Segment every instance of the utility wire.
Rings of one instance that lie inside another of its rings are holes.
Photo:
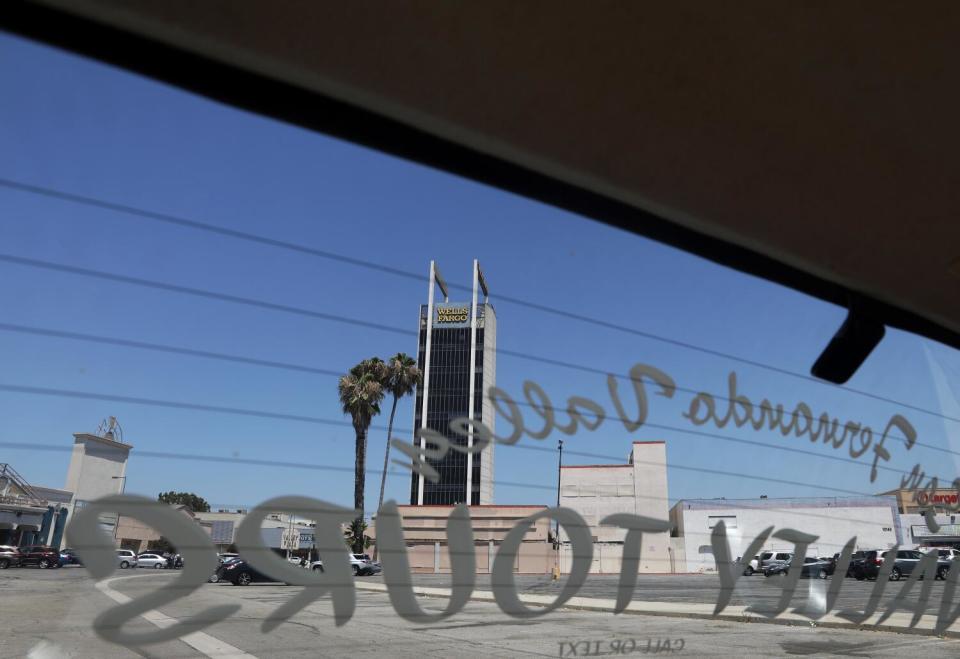
[[[207,223],[87,196],[75,194],[48,187],[29,184],[0,177],[0,186],[27,193],[103,209],[133,217],[228,237],[295,252],[426,283],[428,278],[417,273],[338,253],[306,246],[261,235],[227,228]],[[826,386],[830,386],[876,400],[901,406],[915,411],[960,423],[960,418],[848,386],[831,384],[809,375],[687,342],[565,310],[509,296],[497,294],[494,299],[546,313],[706,354]],[[449,282],[449,288],[472,292],[471,287]]]
[[[189,454],[170,452],[147,451],[138,449],[135,456],[152,459],[167,459],[224,464],[230,464],[338,472],[353,474],[355,468],[334,465],[303,462],[291,462],[197,454]],[[774,478],[721,470],[714,470],[684,465],[671,465],[669,467],[701,473],[708,473],[735,478],[744,478],[780,484],[790,484],[820,490],[827,490],[859,497],[874,498],[873,494],[801,482],[782,480]],[[57,452],[69,452],[73,448],[69,446],[16,442],[0,442],[0,448]],[[498,485],[546,491],[555,493],[557,486],[526,482],[506,481],[498,479],[491,482]],[[644,499],[669,502],[671,498],[646,495],[637,495]],[[387,470],[388,475],[408,476],[413,472],[405,471]],[[384,471],[367,467],[364,473],[380,475]],[[634,464],[664,466],[658,462],[638,461]],[[583,455],[608,459],[618,459],[595,454],[584,453]],[[792,499],[805,497],[790,497]]]
[[[241,408],[209,405],[81,391],[5,384],[0,384],[0,391],[38,395],[98,400],[210,412],[215,412],[263,418],[296,421],[315,424],[352,428],[352,423],[344,420],[336,420],[318,417],[287,414]],[[802,482],[771,478],[734,472],[727,472],[671,463],[671,468],[702,473],[715,473],[763,481],[802,486],[861,496],[873,496],[868,493]],[[553,449],[525,444],[515,444],[512,448],[553,453]],[[617,457],[569,450],[567,454],[606,459],[621,460]],[[387,430],[387,427],[370,425],[370,429]],[[663,464],[658,462],[642,463],[657,466]]]
[[[83,341],[186,355],[316,374],[339,378],[347,369],[341,371],[229,354],[110,337],[6,323],[0,323],[0,331],[7,331]],[[739,439],[716,434],[647,422],[648,426],[662,429],[720,439],[733,442],[780,450],[858,464],[864,464],[852,458],[847,458],[752,440]],[[540,361],[587,372],[608,375],[607,371],[593,367],[528,355],[518,352],[497,350],[508,355],[535,361]],[[915,445],[959,455],[960,453],[934,445],[917,441]],[[700,392],[693,389],[676,386],[677,390],[695,395]],[[556,412],[565,412],[564,408],[546,405],[542,408]],[[621,374],[609,374],[624,380],[631,380],[630,376]],[[713,395],[716,400],[730,401],[729,396]],[[891,439],[907,440],[902,435],[888,434]],[[782,413],[786,417],[795,417],[799,414],[795,411]],[[534,407],[525,401],[515,401],[518,406]]]
[[[28,334],[75,340],[183,355],[293,371],[337,377],[343,376],[347,369],[339,371],[285,362],[248,357],[232,354],[222,353],[119,338],[8,323],[0,323],[0,330]]]
[[[415,331],[322,312],[302,307],[282,304],[224,293],[162,282],[62,264],[41,260],[0,253],[0,261],[31,267],[61,272],[183,294],[261,308],[291,314],[384,331],[407,336],[417,336]]]
[[[294,306],[281,304],[211,291],[111,273],[0,253],[0,260],[16,264],[108,280],[162,290],[208,298],[324,320],[390,332],[407,336],[417,336],[417,332],[400,328]],[[548,358],[530,355],[514,351],[502,350],[503,354],[554,365],[563,366],[564,362]],[[567,363],[567,367],[590,372],[605,373],[601,369]],[[939,450],[960,455],[952,451],[931,445],[917,443],[935,450]],[[699,391],[677,386],[678,390],[697,395]],[[728,397],[717,395],[713,398],[730,401]],[[783,413],[787,416],[796,416],[797,412]],[[895,438],[906,439],[904,436],[890,435]],[[632,379],[627,376],[620,375],[624,379]],[[57,330],[43,330],[48,333]]]

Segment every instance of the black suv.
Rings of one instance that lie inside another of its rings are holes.
[[[19,548],[21,563],[22,566],[35,565],[41,569],[52,568],[57,568],[61,567],[60,552],[49,546],[41,545],[34,545]]]

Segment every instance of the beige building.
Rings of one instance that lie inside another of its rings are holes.
[[[560,481],[560,506],[577,511],[589,525],[594,544],[592,573],[619,573],[626,531],[622,528],[600,524],[602,518],[615,513],[629,513],[662,520],[669,520],[666,457],[666,450],[664,441],[638,441],[633,443],[626,463],[598,465],[566,465],[561,468]],[[683,567],[678,567],[668,532],[654,534],[644,534],[639,571],[643,573],[659,573],[683,571]],[[568,534],[561,529],[560,538],[563,544],[560,554],[562,572],[569,572],[572,560],[572,551]]]
[[[74,444],[67,473],[65,490],[73,493],[70,509],[71,517],[92,501],[108,496],[123,493],[125,484],[127,459],[133,446],[118,440],[111,430],[102,436],[85,433],[74,433]],[[119,537],[117,526],[118,516],[112,513],[101,515],[100,520],[102,528],[112,536]]]
[[[135,552],[141,552],[161,548],[159,545],[161,534],[140,520],[127,516],[120,516],[116,536],[117,546],[124,549],[129,549]],[[172,507],[185,515],[192,521],[196,523],[209,535],[211,531],[211,523],[198,520],[188,505],[174,505]]]
[[[401,505],[399,508],[411,571],[422,573],[449,573],[451,569],[446,534],[447,520],[454,506],[436,505],[425,505],[421,506]],[[474,536],[477,573],[489,573],[498,548],[509,531],[522,519],[546,509],[546,506],[526,505],[474,505],[469,507]],[[551,521],[545,518],[537,520],[525,536],[517,553],[514,569],[517,573],[545,574],[551,571],[555,563],[555,551],[549,537]],[[375,539],[375,519],[368,533]]]

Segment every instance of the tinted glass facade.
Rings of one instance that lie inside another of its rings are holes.
[[[434,323],[430,344],[430,365],[426,365],[427,335],[427,305],[421,306],[418,354],[418,366],[424,371],[428,394],[426,426],[446,436],[452,444],[466,446],[468,439],[450,433],[448,427],[450,421],[457,417],[469,417],[471,324],[477,322],[476,343],[473,359],[476,367],[473,417],[492,426],[489,407],[483,404],[483,391],[493,385],[492,371],[485,382],[484,361],[490,362],[493,346],[485,340],[491,334],[485,322],[493,322],[493,308],[488,304],[480,304],[478,308],[477,318],[453,327]],[[432,483],[424,479],[423,505],[447,505],[468,502],[472,505],[484,504],[490,494],[491,464],[484,470],[483,463],[490,449],[486,449],[481,453],[474,455],[472,462],[471,497],[467,500],[467,478],[468,458],[466,454],[451,450],[443,459],[431,463],[438,472],[440,479],[438,483]],[[422,424],[424,386],[416,392],[414,427],[419,429]],[[420,474],[413,473],[411,485],[411,504],[419,504]]]

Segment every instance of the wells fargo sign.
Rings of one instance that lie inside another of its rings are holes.
[[[469,308],[466,306],[437,306],[435,323],[464,323],[468,321],[469,315]]]

